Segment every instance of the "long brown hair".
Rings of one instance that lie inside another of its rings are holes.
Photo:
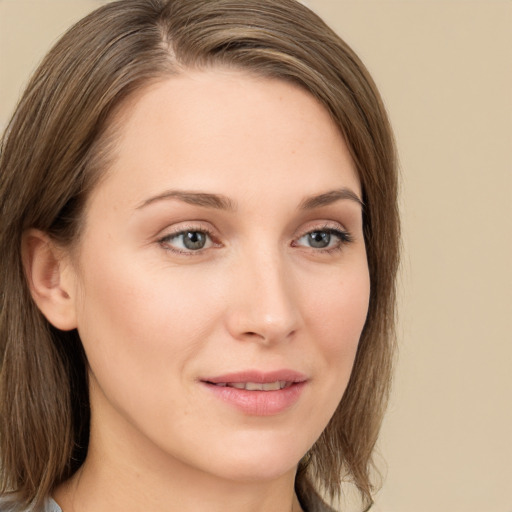
[[[317,16],[295,0],[122,0],[99,8],[68,31],[45,58],[31,80],[6,131],[0,146],[0,355],[2,363],[0,386],[1,493],[13,493],[20,502],[40,504],[54,487],[71,476],[83,462],[87,451],[89,420],[87,364],[77,332],[62,332],[50,325],[33,303],[24,274],[21,257],[21,237],[28,228],[41,229],[61,244],[70,245],[78,239],[85,200],[104,170],[115,135],[108,127],[116,107],[150,82],[179,73],[180,69],[225,66],[296,83],[316,97],[331,114],[347,142],[361,180],[364,204],[364,231],[371,282],[370,306],[349,385],[329,425],[298,467],[297,487],[311,481],[329,500],[339,496],[342,481],[351,481],[358,487],[365,507],[371,505],[373,488],[370,477],[373,452],[389,392],[394,345],[395,278],[398,261],[397,173],[393,137],[383,105],[372,79],[354,52]]]

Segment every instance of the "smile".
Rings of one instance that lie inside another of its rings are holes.
[[[256,416],[270,416],[283,413],[292,408],[299,400],[309,381],[307,375],[291,370],[281,370],[270,372],[264,372],[250,370],[201,379],[202,385],[219,400],[245,415]]]
[[[214,383],[214,385],[222,387],[230,387],[238,389],[242,389],[250,391],[275,391],[290,387],[293,383],[289,381],[276,381],[274,382],[265,383],[247,382],[236,382],[218,383]]]

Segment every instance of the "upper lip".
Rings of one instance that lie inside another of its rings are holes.
[[[307,376],[299,372],[288,369],[283,369],[279,370],[271,371],[247,370],[234,372],[200,379],[201,381],[214,384],[227,383],[244,383],[248,382],[255,383],[272,383],[278,381],[284,381],[294,383],[303,382],[307,380]]]

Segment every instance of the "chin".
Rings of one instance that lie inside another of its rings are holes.
[[[300,449],[297,440],[290,436],[285,440],[273,441],[264,436],[259,439],[253,439],[250,443],[233,443],[229,446],[219,446],[216,454],[210,453],[214,460],[219,462],[215,471],[219,476],[232,481],[247,482],[276,480],[291,472],[295,473],[298,463],[310,447],[306,445]]]

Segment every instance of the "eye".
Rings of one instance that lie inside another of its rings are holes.
[[[211,247],[213,244],[212,240],[208,232],[201,230],[194,230],[190,229],[167,235],[159,241],[163,246],[171,250],[182,253],[191,252],[196,252]]]
[[[342,248],[341,247],[352,240],[348,232],[337,229],[329,228],[325,228],[323,229],[311,231],[300,237],[293,245],[304,246],[316,249],[325,250]]]

